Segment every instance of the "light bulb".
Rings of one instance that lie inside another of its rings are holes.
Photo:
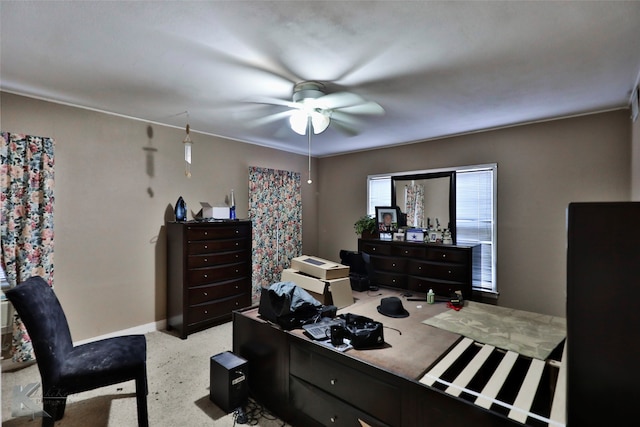
[[[292,130],[300,135],[305,135],[307,127],[307,121],[308,117],[306,112],[302,110],[293,111],[289,119]]]

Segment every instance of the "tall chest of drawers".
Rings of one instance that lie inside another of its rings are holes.
[[[231,311],[251,305],[251,254],[252,234],[251,221],[227,221],[223,222],[171,222],[167,224],[167,329],[175,329],[183,340],[189,334],[231,319]]]
[[[370,255],[372,267],[372,273],[371,282],[379,285],[426,293],[431,288],[436,295],[449,296],[452,291],[462,290],[464,299],[471,299],[473,280],[479,280],[481,272],[480,268],[481,245],[467,246],[376,240],[358,239],[358,250]]]

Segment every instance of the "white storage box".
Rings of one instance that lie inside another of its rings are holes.
[[[317,278],[327,280],[331,279],[344,278],[349,276],[349,266],[344,265],[313,256],[302,255],[304,256],[291,259],[291,268],[293,269]]]
[[[281,276],[281,281],[285,281],[292,282],[305,290],[324,305],[334,305],[339,309],[351,305],[354,301],[349,277],[325,280],[306,275],[294,269],[284,269]]]
[[[204,219],[208,218],[217,219],[230,219],[230,207],[216,207],[212,206],[207,202],[200,202],[202,209],[202,218]]]

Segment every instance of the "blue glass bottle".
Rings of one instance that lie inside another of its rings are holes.
[[[176,203],[175,208],[175,217],[176,221],[180,222],[186,220],[186,204],[181,196],[180,196]]]

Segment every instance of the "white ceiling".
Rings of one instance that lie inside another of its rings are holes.
[[[617,2],[482,2],[388,1],[382,2],[260,1],[0,2],[0,88],[7,91],[181,127],[186,125],[188,111],[194,142],[201,132],[305,154],[308,140],[285,127],[285,120],[259,126],[246,126],[251,120],[283,109],[249,102],[263,96],[290,100],[293,83],[304,80],[326,81],[331,91],[348,90],[385,107],[385,116],[361,116],[360,134],[348,137],[332,127],[312,140],[315,157],[404,143],[546,119],[626,107],[640,70],[640,1]]]

